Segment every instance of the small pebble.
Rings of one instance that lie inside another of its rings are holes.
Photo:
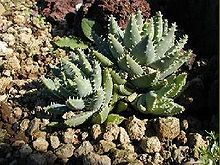
[[[92,131],[91,129],[92,135],[92,136],[95,140],[96,139],[102,134],[101,126],[98,124],[96,124],[92,126]]]
[[[59,147],[60,143],[60,141],[58,137],[56,136],[50,136],[50,143],[52,148],[55,149]]]
[[[34,141],[33,142],[33,147],[38,151],[42,152],[46,152],[48,148],[49,144],[44,138],[39,138]]]
[[[55,153],[57,156],[58,157],[64,159],[66,159],[72,156],[75,148],[72,144],[64,144],[62,145],[58,148],[56,149]]]
[[[161,148],[161,144],[159,140],[156,136],[152,136],[154,137],[151,137],[147,138],[149,137],[144,138],[141,140],[141,144],[140,145],[143,150],[147,153],[151,153],[160,152]]]

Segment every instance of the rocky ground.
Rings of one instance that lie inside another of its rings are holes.
[[[116,164],[127,164],[134,165],[150,164],[154,165],[163,164],[199,164],[200,153],[198,151],[198,147],[206,147],[209,143],[205,136],[205,132],[202,125],[207,124],[193,117],[185,115],[178,117],[162,117],[142,119],[138,116],[132,116],[119,125],[112,124],[108,125],[93,125],[89,127],[69,128],[56,128],[50,127],[50,115],[44,112],[43,107],[48,104],[46,94],[39,80],[40,76],[44,75],[49,73],[49,64],[55,64],[59,61],[59,57],[69,55],[63,50],[54,48],[53,42],[59,37],[52,37],[52,34],[62,33],[62,31],[54,31],[51,25],[38,12],[35,0],[12,1],[8,0],[0,0],[0,69],[1,73],[0,82],[0,99],[1,103],[0,112],[0,164],[6,165],[27,164],[35,165],[54,164],[82,164],[86,165],[93,164],[105,165]]]

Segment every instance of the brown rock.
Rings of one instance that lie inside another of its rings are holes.
[[[0,111],[2,119],[4,122],[12,124],[16,122],[14,121],[16,121],[14,117],[13,118],[12,108],[9,104],[5,103],[1,103]]]
[[[46,152],[49,145],[49,143],[43,138],[40,138],[36,139],[33,143],[33,147],[38,151],[42,152]]]
[[[55,153],[57,156],[58,157],[64,159],[66,159],[72,156],[75,148],[72,144],[65,144],[63,145],[62,145],[58,148],[57,149],[55,152]]]
[[[183,130],[181,130],[179,135],[178,135],[176,139],[179,144],[183,145],[187,143],[187,139],[186,134]]]
[[[131,142],[129,136],[126,131],[123,127],[120,127],[119,140],[121,144],[127,144]]]
[[[79,142],[77,134],[76,134],[74,129],[70,128],[66,128],[68,129],[64,132],[63,137],[64,143],[70,143],[77,144]]]
[[[20,119],[22,115],[22,109],[18,107],[15,107],[13,111],[14,115],[15,118]]]
[[[29,125],[30,120],[29,119],[25,119],[21,121],[20,125],[20,129],[23,131],[27,130],[27,129]]]
[[[145,122],[139,119],[134,116],[132,117],[130,117],[126,123],[126,130],[128,133],[131,140],[138,140],[142,139],[145,134],[146,127],[145,126]]]
[[[173,140],[175,138],[180,134],[180,122],[178,118],[172,117],[168,117],[166,118],[161,118],[157,119],[156,126],[156,131],[158,136],[161,141]]]
[[[101,156],[95,153],[91,152],[90,153],[84,156],[83,159],[83,165],[111,165],[111,160],[107,155],[103,155]]]
[[[102,132],[101,127],[99,124],[96,124],[92,126],[91,132],[94,139],[96,139],[100,136]]]
[[[78,147],[80,148],[78,148],[74,151],[74,155],[75,157],[79,157],[87,154],[91,152],[93,152],[93,147],[89,141],[85,141]]]
[[[118,126],[119,125],[117,125],[113,123],[111,124],[109,124],[106,128],[106,130],[104,134],[103,135],[103,139],[109,141],[117,140],[119,134],[119,130],[120,130]]]
[[[111,141],[101,140],[100,139],[98,146],[97,147],[98,151],[96,151],[100,154],[102,154],[110,151],[111,149],[116,148],[116,144]]]
[[[5,10],[4,6],[0,3],[0,17],[5,11]]]
[[[161,148],[161,144],[159,140],[156,136],[152,136],[154,137],[148,137],[150,138],[147,137],[142,139],[141,142],[140,146],[143,150],[144,151],[147,153],[151,153],[160,152]]]
[[[41,138],[46,139],[46,135],[47,133],[46,132],[37,130],[38,131],[34,131],[32,135],[32,139],[34,139]]]
[[[110,151],[112,155],[112,160],[113,160],[112,164],[126,164],[130,162],[134,162],[136,160],[137,156],[138,155],[134,152],[128,150],[124,150],[116,149],[117,148],[113,149]]]
[[[55,149],[59,147],[60,143],[60,141],[58,137],[56,136],[50,136],[50,143],[52,148]]]
[[[30,122],[28,127],[27,132],[29,135],[32,135],[34,131],[35,132],[37,130],[39,130],[40,123],[40,119],[34,118],[34,119],[30,121],[32,122]]]
[[[81,3],[82,5],[83,1],[81,0],[73,0],[75,1],[69,0],[46,0],[46,4],[47,4],[44,10],[43,11],[44,15],[48,17],[52,18],[56,21],[59,21],[64,20],[65,16],[69,13],[76,13],[77,9],[77,5]]]

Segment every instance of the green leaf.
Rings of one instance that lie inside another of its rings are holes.
[[[77,110],[82,110],[85,106],[84,101],[81,99],[73,99],[69,98],[66,102],[66,104],[70,109]]]
[[[108,106],[108,105],[110,102],[112,97],[113,91],[113,81],[110,73],[108,69],[106,68],[103,73],[103,82],[105,95],[105,99],[104,106]]]
[[[113,108],[112,106],[107,106],[103,107],[101,111],[95,114],[94,115],[92,119],[93,124],[94,123],[101,124],[105,122],[107,118],[109,113]]]
[[[52,104],[43,108],[44,110],[50,112],[51,113],[58,114],[62,114],[68,111],[68,110],[67,106],[63,104],[59,104],[51,103]]]
[[[133,14],[130,18],[129,22],[125,30],[124,39],[123,38],[125,46],[127,49],[131,49],[137,44],[140,42],[141,38],[140,32],[139,32],[137,23],[134,15]]]
[[[70,127],[75,127],[82,124],[91,117],[94,113],[94,111],[90,111],[86,112],[82,112],[78,114],[77,114],[71,118],[66,120],[65,121],[64,123]]]
[[[77,86],[77,90],[80,97],[84,97],[87,96],[92,93],[93,88],[92,87],[91,83],[89,79],[81,78],[83,77],[77,77],[76,75],[75,80]]]
[[[122,123],[123,122],[125,118],[124,117],[117,114],[109,114],[107,119],[106,122],[108,124],[113,123],[118,125]]]
[[[124,111],[128,108],[128,103],[122,101],[118,101],[118,102],[115,109],[116,113],[120,113]]]
[[[120,42],[113,36],[115,35],[109,34],[109,47],[111,52],[113,56],[116,60],[120,58],[121,58],[124,53],[124,49]]]
[[[99,60],[102,64],[102,65],[107,66],[109,67],[113,65],[112,61],[110,60],[102,54],[97,51],[94,50],[92,53],[92,55],[94,55],[98,61]]]
[[[184,111],[185,110],[184,107],[176,103],[174,103],[174,100],[170,98],[164,97],[163,96],[161,97],[157,95],[154,91],[151,91],[146,94],[143,94],[138,97],[138,99],[136,103],[136,105],[139,111],[146,114],[161,115],[167,116],[171,115],[175,115],[180,113]]]
[[[115,35],[117,39],[119,39],[121,42],[124,36],[123,32],[120,27],[119,27],[117,22],[116,22],[114,17],[111,15],[109,25],[109,33]]]
[[[187,74],[186,73],[182,73],[184,74],[181,74],[177,76],[172,76],[172,75],[168,77],[168,83],[160,89],[155,92],[160,96],[164,96],[169,98],[173,98],[177,96],[182,90],[182,89],[186,83]]]
[[[75,37],[70,37],[72,38],[68,37],[64,37],[60,39],[56,42],[55,43],[57,46],[62,47],[68,47],[73,50],[77,48],[85,49],[88,48],[88,45],[87,45],[81,41],[79,41],[81,40]]]
[[[160,76],[159,72],[155,72],[153,73],[148,74],[135,78],[134,78],[129,82],[132,84],[136,87],[144,89],[148,88],[152,86],[156,83],[157,83],[157,82],[159,78],[159,74]]]
[[[115,83],[119,85],[125,84],[127,82],[126,79],[122,78],[122,76],[118,75],[120,74],[115,71],[116,70],[111,70],[110,72],[114,82]]]
[[[96,34],[100,34],[102,30],[101,26],[96,22],[94,20],[86,19],[88,18],[83,18],[81,24],[82,30],[85,36],[92,41],[94,41],[93,34],[94,36],[94,32]]]
[[[87,19],[88,18],[83,18],[81,24],[82,29],[85,36],[92,41],[93,41],[92,32],[93,29],[95,25],[95,21]]]

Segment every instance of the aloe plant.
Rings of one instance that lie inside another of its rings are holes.
[[[102,69],[98,61],[90,58],[92,58],[89,54],[80,49],[76,49],[78,50],[70,56],[69,59],[62,59],[61,62],[60,67],[56,66],[53,69],[54,76],[52,79],[48,78],[42,77],[42,81],[52,94],[57,97],[61,101],[58,103],[54,103],[47,107],[46,108],[49,112],[63,114],[68,111],[72,111],[74,115],[63,122],[69,126],[75,126],[79,125],[83,123],[87,120],[92,117],[92,121],[96,123],[103,123],[107,119],[108,115],[112,108],[114,104],[113,95],[113,83],[109,68]]]
[[[174,102],[174,100],[180,93],[183,89],[186,83],[187,73],[178,74],[178,69],[191,58],[192,52],[183,50],[188,38],[186,34],[181,38],[177,39],[175,34],[177,26],[174,22],[170,27],[167,20],[162,18],[162,14],[159,12],[152,18],[144,20],[140,11],[136,15],[132,15],[128,24],[124,31],[121,29],[113,16],[110,17],[108,38],[104,38],[95,31],[96,23],[91,20],[83,19],[82,24],[83,31],[86,36],[97,45],[98,51],[90,48],[89,53],[86,45],[71,39],[66,38],[58,42],[58,46],[74,48],[74,53],[67,59],[62,59],[61,64],[53,68],[54,77],[51,79],[43,77],[42,80],[46,86],[60,101],[46,108],[49,112],[64,114],[65,112],[72,111],[70,117],[62,117],[65,119],[64,123],[73,127],[81,124],[90,119],[93,123],[114,122],[120,124],[124,118],[116,114],[111,114],[114,107],[116,113],[119,113],[127,108],[129,104],[142,113],[146,114],[163,115],[174,115],[184,111],[184,107]]]
[[[123,95],[127,95],[127,100],[131,100],[133,106],[143,113],[149,113],[159,115],[172,115],[180,113],[184,111],[184,107],[174,102],[174,98],[180,93],[186,82],[187,75],[184,73],[178,75],[176,73],[181,66],[190,59],[192,52],[191,50],[187,51],[183,50],[184,46],[187,42],[188,37],[185,35],[181,38],[177,39],[175,32],[177,31],[177,27],[175,23],[173,23],[169,26],[168,20],[162,18],[162,14],[159,12],[152,18],[144,20],[139,10],[136,15],[132,15],[126,28],[123,30],[118,26],[117,22],[113,16],[110,17],[108,38],[103,38],[96,33],[91,26],[86,29],[84,25],[91,24],[91,20],[84,19],[82,22],[82,28],[86,36],[91,40],[95,42],[100,53],[96,52],[93,55],[105,66],[113,68],[111,73],[119,93]],[[135,96],[134,93],[138,93]],[[133,98],[129,96],[134,96]]]

